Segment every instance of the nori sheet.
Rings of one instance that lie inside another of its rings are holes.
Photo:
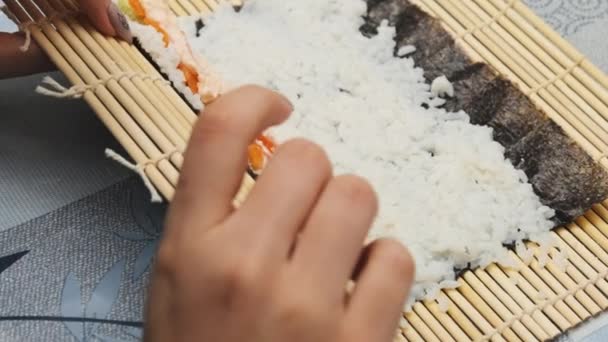
[[[507,150],[506,154],[516,167],[523,170],[528,176],[535,191],[545,204],[556,210],[556,222],[565,223],[580,215],[594,204],[606,199],[606,172],[589,158],[587,154],[571,139],[565,135],[560,127],[549,119],[539,127],[519,141]]]

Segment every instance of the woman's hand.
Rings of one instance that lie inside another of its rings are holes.
[[[334,176],[326,155],[320,147],[304,140],[293,140],[280,147],[243,205],[235,211],[231,205],[246,168],[246,146],[267,127],[282,123],[293,110],[288,101],[277,93],[249,85],[223,96],[205,110],[195,127],[186,155],[178,187],[168,216],[164,238],[159,249],[147,305],[145,341],[220,341],[224,342],[343,341],[392,342],[413,275],[413,262],[405,247],[392,240],[376,241],[364,247],[364,240],[376,215],[377,199],[368,182],[355,176]],[[346,286],[350,279],[355,281],[355,287],[347,295]]]
[[[25,43],[25,34],[21,32],[15,33],[10,33],[0,32],[0,79],[20,76],[53,70],[55,68],[42,49],[33,41],[25,52],[19,49]],[[130,42],[132,38],[126,18],[110,0],[79,0],[81,11],[99,31],[107,35],[121,38]]]

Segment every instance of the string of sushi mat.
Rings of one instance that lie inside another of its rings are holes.
[[[395,237],[408,246],[416,260],[416,278],[406,310],[415,299],[435,299],[440,288],[455,286],[455,268],[485,266],[494,261],[510,267],[512,262],[502,244],[529,239],[539,243],[545,252],[556,243],[551,235],[553,210],[541,204],[523,172],[514,168],[504,157],[504,148],[493,140],[491,127],[471,125],[465,112],[447,112],[441,107],[445,101],[439,96],[451,96],[453,90],[447,78],[436,79],[431,86],[423,79],[423,72],[408,55],[416,47],[406,47],[399,50],[397,59],[393,54],[395,29],[383,22],[374,38],[366,38],[358,32],[367,8],[363,0],[310,0],[306,1],[248,0],[237,14],[229,5],[221,5],[214,14],[204,18],[204,27],[197,32],[194,18],[181,19],[180,23],[195,51],[203,56],[228,85],[258,84],[283,92],[297,108],[287,123],[271,130],[278,142],[295,137],[305,137],[318,143],[326,149],[337,173],[357,173],[369,179],[379,193],[380,212],[368,238]],[[133,23],[132,28],[143,47],[169,78],[183,79],[176,67],[179,62],[173,47],[165,48],[160,35],[152,28]]]

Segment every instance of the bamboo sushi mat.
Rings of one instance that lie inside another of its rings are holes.
[[[460,288],[440,292],[441,302],[450,304],[445,312],[436,301],[420,301],[415,304],[412,311],[404,314],[397,341],[534,341],[551,339],[608,308],[608,201],[604,201],[564,227],[556,229],[552,232],[568,253],[569,264],[565,269],[550,261],[543,268],[538,258],[525,266],[521,257],[512,252],[511,257],[523,267],[517,271],[496,265],[467,272],[460,277]],[[55,83],[58,94],[80,96],[88,103],[134,161],[133,168],[146,176],[164,197],[171,201],[183,160],[182,152],[197,116],[160,74],[133,45],[100,35],[88,24],[76,19],[76,8],[73,0],[4,0],[22,27],[48,54],[73,85],[69,90]],[[439,19],[474,60],[485,62],[512,81],[595,160],[608,169],[608,77],[543,22],[520,0],[413,0],[426,12]],[[221,0],[168,0],[172,10],[177,16],[211,12]],[[254,182],[245,176],[243,191],[236,198],[240,201]]]

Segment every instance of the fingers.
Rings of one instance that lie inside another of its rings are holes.
[[[361,178],[349,175],[336,177],[326,187],[303,230],[295,250],[293,258],[294,267],[302,274],[324,286],[332,298],[341,298],[345,284],[349,280],[360,254],[366,236],[375,217],[378,205],[376,196],[370,185]]]
[[[398,242],[391,240],[377,240],[368,246],[365,251],[366,257],[362,266],[359,277],[356,281],[355,289],[348,306],[347,320],[350,327],[363,334],[373,334],[373,336],[364,336],[360,340],[379,341],[390,341],[393,337],[414,276],[414,263],[408,251]]]
[[[232,210],[232,201],[240,185],[247,166],[247,146],[265,129],[283,122],[292,111],[291,103],[279,94],[256,86],[246,86],[224,95],[207,107],[200,117],[193,130],[174,199],[169,220],[181,220],[180,224],[171,224],[172,227],[178,226],[198,230],[221,223]]]
[[[33,40],[26,51],[21,51],[20,48],[25,43],[25,35],[22,33],[4,33],[0,32],[0,79],[16,77],[42,72],[50,71],[55,68],[44,52]]]
[[[306,220],[319,196],[332,174],[330,163],[324,151],[316,145],[304,140],[293,140],[282,145],[272,159],[245,202],[230,221],[230,226],[240,228],[239,236],[250,241],[254,240],[260,241],[259,245],[264,249],[267,255],[272,255],[267,259],[284,263],[293,244],[297,232]],[[250,221],[258,220],[255,229],[250,229]]]
[[[128,42],[132,42],[132,34],[131,34],[128,22],[125,17],[111,0],[81,0],[80,3],[82,12],[86,15],[93,25],[102,33],[111,36],[116,36]]]

